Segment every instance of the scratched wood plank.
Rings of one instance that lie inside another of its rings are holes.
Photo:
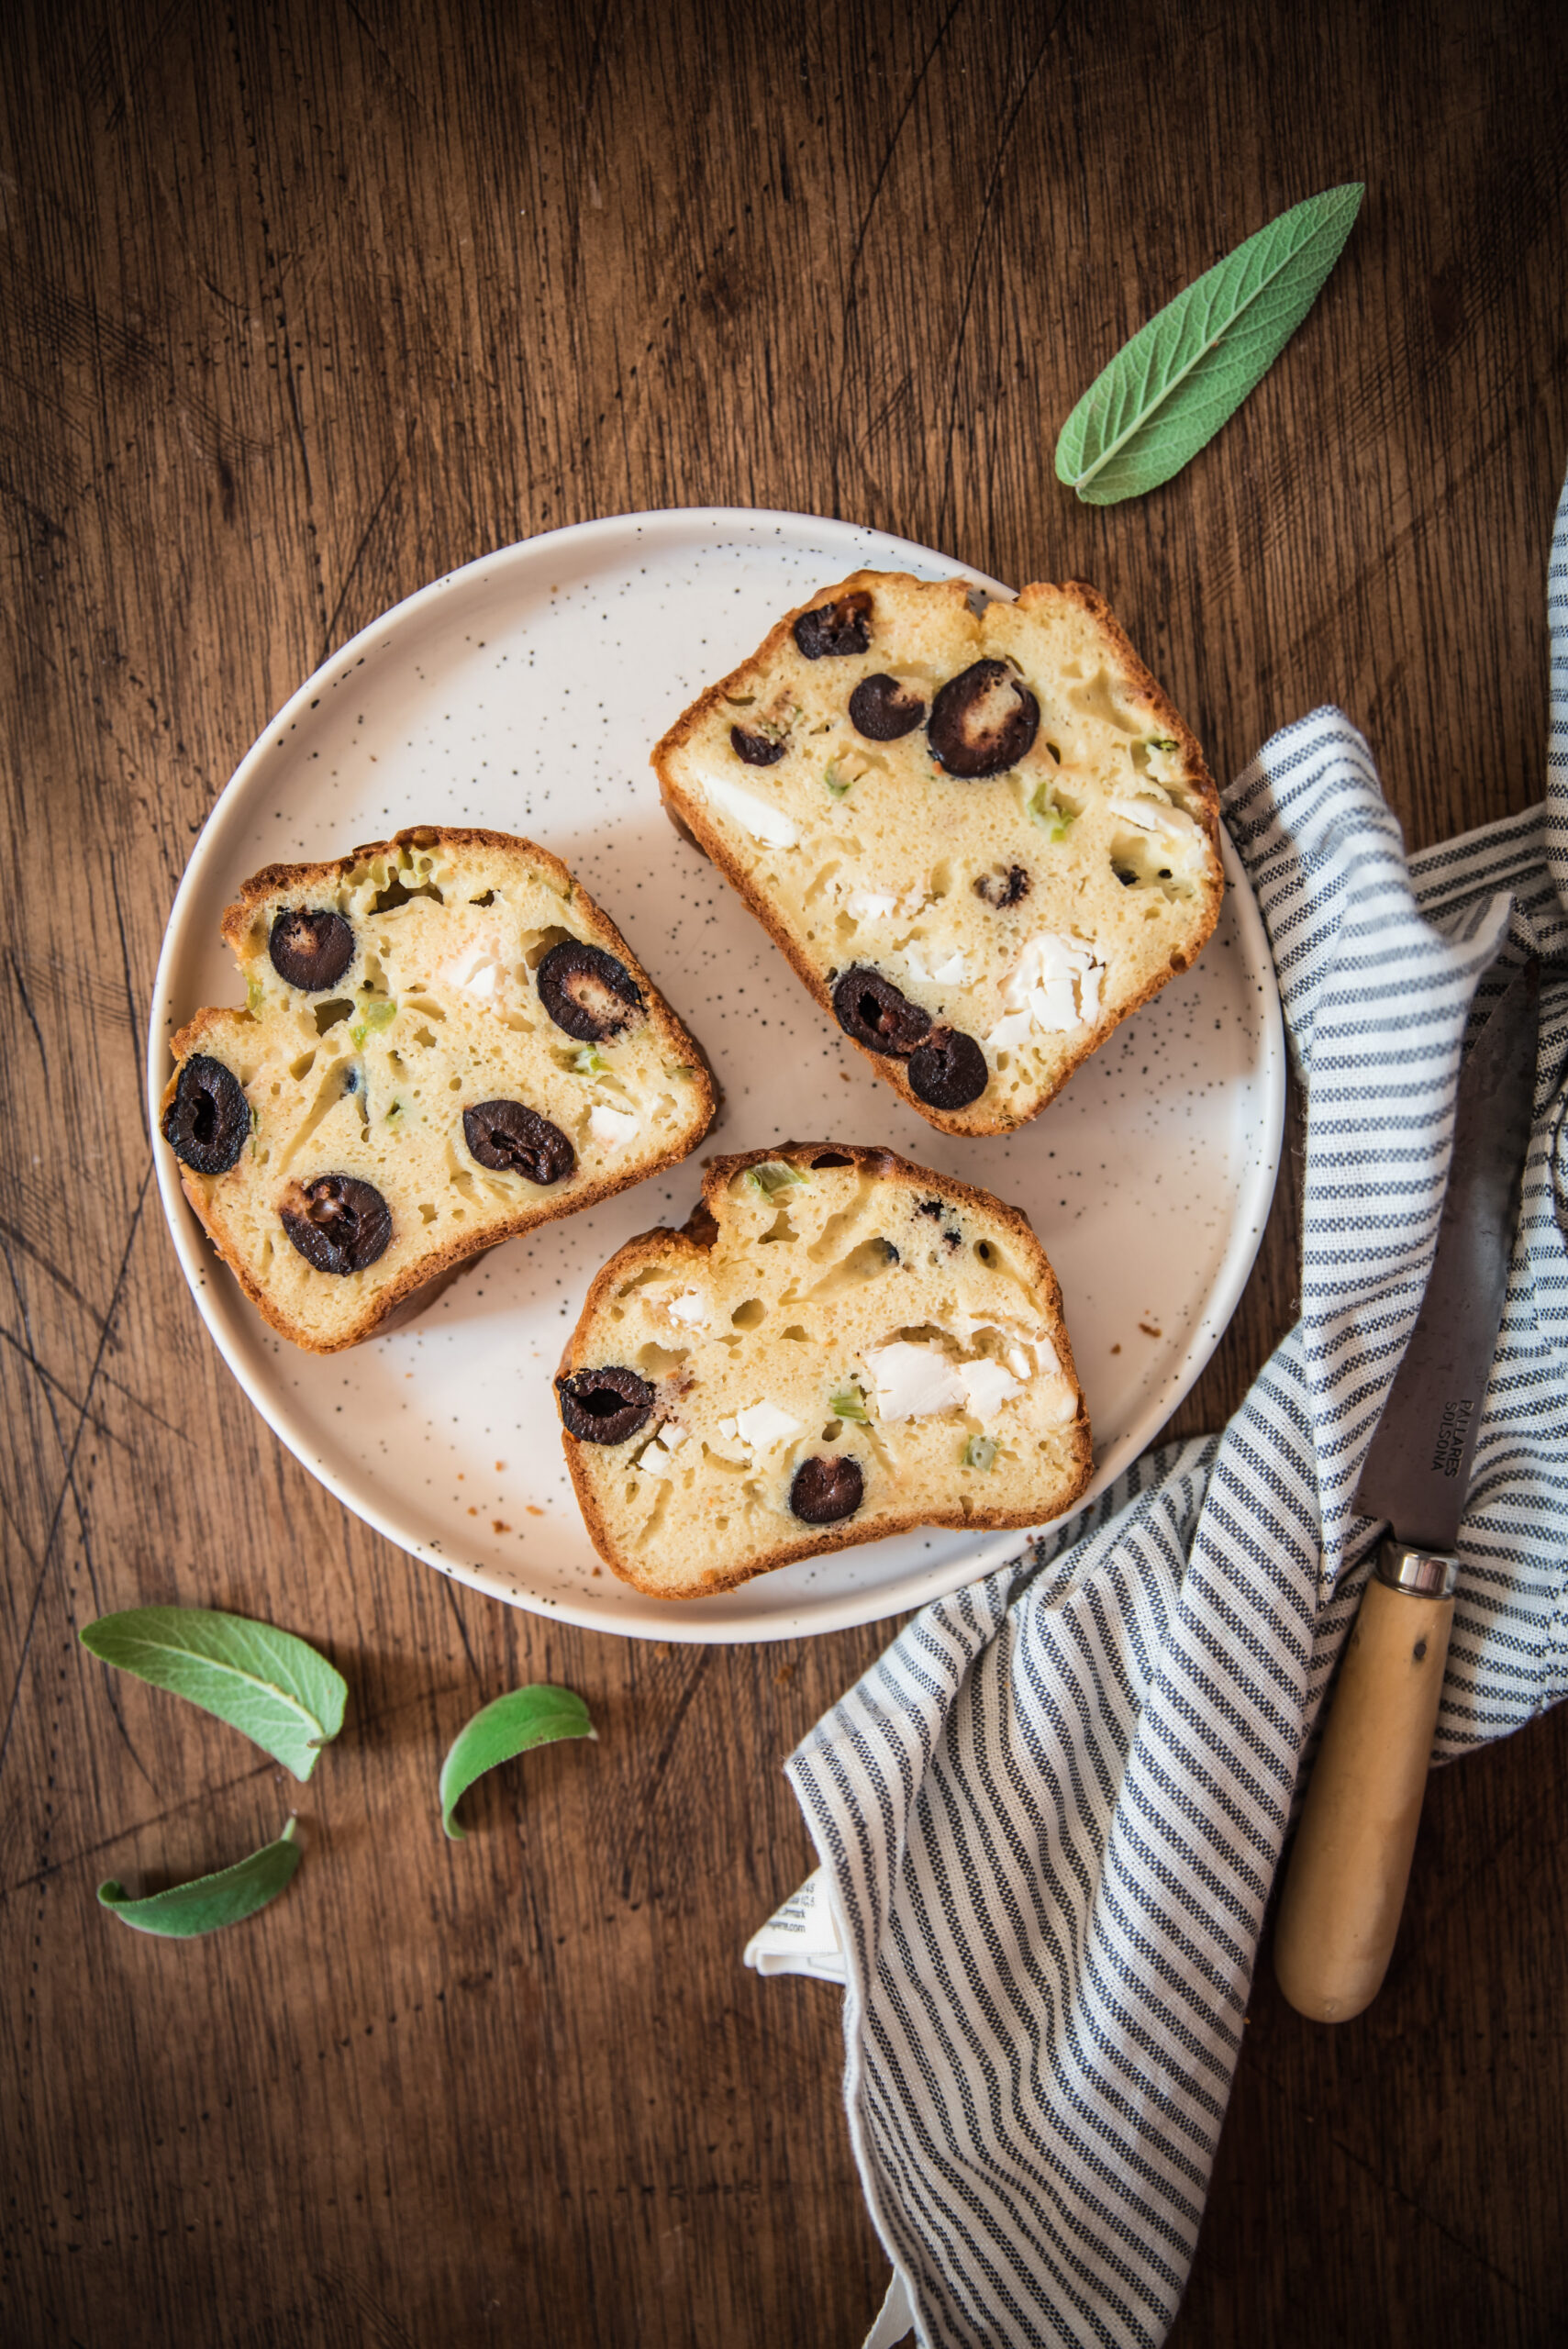
[[[1087,575],[1106,590],[1228,775],[1274,725],[1333,697],[1365,729],[1408,837],[1421,843],[1529,803],[1544,776],[1544,551],[1564,452],[1562,26],[1534,0],[1497,20],[1450,0],[1392,18],[1349,4],[1114,12],[970,0],[868,5],[345,6],[27,0],[6,13],[0,114],[5,840],[11,870],[0,1029],[0,1397],[6,1415],[0,1598],[0,1881],[7,2168],[0,2331],[21,2343],[473,2345],[531,2332],[565,2348],[859,2340],[885,2282],[841,2125],[838,2000],[816,1985],[745,1975],[740,1944],[810,1857],[777,1764],[885,1634],[733,1653],[617,1644],[503,1611],[439,1581],[349,1520],[251,1415],[201,1331],[159,1221],[138,1067],[162,918],[222,781],[271,711],[328,650],[422,582],[492,546],[597,513],[720,500],[834,512],[906,532],[1007,577]],[[1568,2310],[1565,1725],[1556,1716],[1435,1782],[1390,1998],[1332,2039],[1284,2009],[1264,1967],[1179,2342],[1534,2343]],[[1078,390],[1151,306],[1286,203],[1350,176],[1370,190],[1345,261],[1281,366],[1177,484],[1129,507],[1080,508],[1051,478],[1054,430]],[[302,1790],[219,1726],[93,1665],[73,1635],[96,1612],[156,1598],[230,1605],[317,1639],[351,1680],[349,1728]],[[307,1854],[287,1898],[240,1931],[183,1949],[142,1941],[95,1911],[96,1881],[167,1882],[252,1849],[295,1806]],[[433,1788],[444,1744],[476,1703],[530,1676],[582,1688],[602,1742],[551,1750],[473,1792],[469,1842],[441,1841]],[[1287,1181],[1242,1308],[1175,1427],[1217,1425],[1294,1314],[1297,1219]]]

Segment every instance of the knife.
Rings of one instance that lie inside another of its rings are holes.
[[[1460,1560],[1454,1551],[1503,1306],[1532,1111],[1538,1030],[1539,966],[1531,960],[1512,980],[1471,1049],[1460,1074],[1450,1177],[1424,1303],[1366,1456],[1354,1503],[1362,1514],[1389,1521],[1350,1638],[1296,1835],[1276,1922],[1273,1964],[1284,1996],[1305,2016],[1328,2022],[1351,2019],[1372,2002],[1386,1972],[1405,1898],[1446,1660]]]

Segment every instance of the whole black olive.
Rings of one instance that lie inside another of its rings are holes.
[[[730,739],[733,751],[745,763],[755,767],[767,767],[778,763],[784,755],[788,746],[787,735],[773,738],[762,733],[751,732],[737,724],[730,729]]]
[[[912,731],[926,716],[927,703],[914,689],[884,674],[863,679],[850,695],[849,712],[851,722],[862,737],[878,741],[896,740]]]
[[[789,1498],[791,1512],[808,1525],[824,1525],[838,1522],[854,1514],[863,1498],[863,1476],[860,1463],[851,1455],[814,1455],[802,1462],[792,1479]]]
[[[794,634],[799,651],[808,660],[860,653],[869,650],[869,621],[873,599],[868,590],[856,590],[803,615],[795,622]]]
[[[385,1198],[373,1186],[345,1174],[330,1173],[296,1187],[292,1197],[280,1209],[281,1219],[290,1242],[314,1269],[343,1277],[369,1267],[384,1253],[392,1237],[392,1216]]]
[[[958,1109],[981,1097],[990,1079],[983,1049],[972,1036],[948,1027],[934,1028],[923,1045],[908,1058],[908,1074],[911,1088],[919,1099],[939,1109]]]
[[[910,1000],[883,974],[868,966],[855,966],[842,974],[833,988],[833,1005],[841,1028],[853,1039],[876,1053],[903,1057],[914,1052],[931,1029],[930,1014]]]
[[[935,697],[926,732],[933,757],[949,774],[963,779],[981,779],[1000,774],[1020,763],[1034,742],[1040,720],[1037,698],[1003,661],[981,660],[944,685]]]
[[[338,983],[354,958],[355,940],[352,926],[342,914],[329,909],[284,908],[274,918],[269,936],[269,954],[276,972],[287,984],[306,992],[319,993]]]
[[[252,1129],[250,1106],[239,1080],[228,1067],[212,1057],[197,1053],[181,1066],[174,1095],[162,1119],[161,1132],[181,1162],[201,1174],[224,1174],[237,1163]]]
[[[565,941],[551,949],[542,959],[535,974],[540,999],[553,1022],[579,1041],[591,1043],[614,1040],[642,1021],[644,1008],[642,993],[619,960],[598,947],[577,941]]]
[[[551,1185],[573,1173],[577,1159],[571,1141],[558,1127],[518,1101],[497,1098],[464,1109],[462,1117],[469,1152],[483,1166],[495,1172],[516,1172],[539,1186]]]
[[[555,1382],[562,1419],[568,1431],[582,1440],[602,1444],[619,1444],[637,1433],[651,1416],[655,1394],[650,1383],[627,1367],[613,1365],[559,1376]]]

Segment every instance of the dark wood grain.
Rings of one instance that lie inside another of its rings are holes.
[[[670,2344],[857,2343],[886,2280],[842,2128],[839,2000],[817,1986],[745,1974],[740,1944],[810,1856],[778,1763],[886,1633],[735,1652],[621,1644],[542,1623],[446,1586],[341,1513],[252,1415],[199,1328],[151,1194],[139,1056],[162,923],[193,839],[251,736],[322,654],[424,580],[537,529],[617,510],[711,500],[829,511],[900,530],[1008,578],[1089,576],[1107,593],[1227,775],[1277,723],[1333,698],[1367,730],[1408,838],[1422,843],[1528,804],[1543,790],[1546,544],[1565,456],[1563,15],[1559,7],[991,5],[617,5],[12,0],[0,75],[0,396],[6,896],[0,1057],[0,1394],[6,1417],[0,1665],[4,2338],[26,2344]],[[1544,2343],[1568,2317],[1568,1723],[1555,1716],[1434,1782],[1392,1990],[1337,2036],[1300,2023],[1262,1969],[1180,2343]],[[1079,390],[1150,308],[1290,201],[1353,176],[1369,193],[1343,263],[1280,366],[1184,476],[1144,502],[1094,511],[1053,481],[1054,431]],[[160,1598],[229,1604],[317,1639],[352,1682],[350,1726],[303,1794],[221,1728],[94,1664],[73,1635],[96,1612]],[[272,1835],[297,1799],[307,1858],[289,1898],[237,1932],[181,1948],[145,1941],[96,1912],[95,1883],[159,1884],[235,1857]],[[445,1742],[477,1703],[530,1676],[583,1689],[602,1742],[552,1749],[474,1790],[471,1841],[442,1842],[434,1785]],[[1293,1314],[1296,1221],[1287,1182],[1242,1308],[1177,1425],[1216,1425]]]

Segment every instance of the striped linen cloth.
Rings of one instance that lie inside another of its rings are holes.
[[[876,2340],[899,2338],[906,2304],[922,2344],[1159,2343],[1173,2320],[1191,2263],[1235,2065],[1260,1930],[1313,1720],[1364,1583],[1377,1529],[1352,1507],[1361,1465],[1419,1306],[1439,1230],[1461,1053],[1525,953],[1543,958],[1540,1054],[1523,1212],[1459,1547],[1463,1564],[1434,1758],[1514,1731],[1567,1690],[1568,1223],[1568,490],[1551,558],[1553,725],[1546,805],[1407,860],[1362,738],[1340,712],[1325,709],[1278,734],[1225,795],[1226,817],[1265,917],[1307,1115],[1302,1314],[1223,1434],[1152,1452],[1068,1525],[984,1580],[924,1609],[786,1765],[813,1838],[845,1968],[846,2110],[867,2204],[896,2273]]]

